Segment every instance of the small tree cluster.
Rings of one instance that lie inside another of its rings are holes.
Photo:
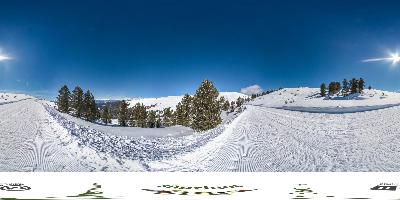
[[[339,82],[331,82],[328,86],[328,92],[330,96],[332,96],[339,93],[341,88],[341,86]]]
[[[59,95],[58,95],[56,103],[60,112],[67,113],[79,118],[83,118],[88,121],[94,122],[98,119],[100,114],[95,102],[95,99],[93,95],[88,89],[86,93],[83,93],[83,90],[78,86],[76,86],[71,94],[68,88],[65,84],[59,91]]]
[[[348,96],[349,94],[362,93],[365,87],[365,82],[363,78],[357,79],[353,78],[349,81],[346,80],[348,79],[344,79],[340,85],[340,82],[330,82],[330,83],[327,88],[325,84],[326,83],[322,83],[320,87],[320,93],[321,97],[326,96],[326,92],[328,88],[328,92],[329,96],[338,95],[341,93],[342,96]]]

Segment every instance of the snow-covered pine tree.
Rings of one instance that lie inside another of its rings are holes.
[[[103,123],[107,124],[111,123],[111,119],[110,106],[108,102],[103,109],[101,115],[101,119]]]
[[[244,98],[238,97],[238,99],[236,101],[236,107],[240,107],[244,104],[245,100]]]
[[[230,109],[229,107],[230,112],[234,112],[236,107],[236,102],[234,101],[233,100],[230,104]]]
[[[322,83],[320,87],[320,94],[322,97],[326,96],[326,84],[324,83]]]
[[[156,128],[161,128],[162,127],[162,123],[161,118],[160,111],[158,111],[156,117]]]
[[[199,88],[197,89],[193,99],[193,109],[192,107],[193,121],[191,126],[194,130],[201,131],[208,130],[214,128],[222,122],[221,117],[220,116],[221,112],[218,100],[219,93],[213,84],[213,83],[205,79],[201,84]]]
[[[118,122],[120,126],[128,126],[129,114],[128,108],[129,104],[129,103],[124,100],[122,101],[121,102],[119,107],[118,118]]]
[[[222,110],[225,111],[229,111],[230,104],[228,100],[225,100],[225,101],[222,106]]]
[[[349,81],[348,83],[347,79],[344,79],[342,82],[342,94],[343,96],[347,96],[349,92],[350,88],[349,85]]]
[[[73,115],[78,118],[82,117],[83,109],[83,90],[78,86],[76,86],[73,91],[71,95],[71,107],[74,111]]]
[[[193,99],[189,94],[185,94],[181,102],[179,102],[176,108],[175,114],[176,124],[188,127],[190,127],[191,121],[191,115],[192,99]]]
[[[56,103],[59,111],[64,113],[68,113],[69,109],[69,106],[70,92],[67,86],[65,85],[59,90],[59,94],[57,98],[57,102]]]

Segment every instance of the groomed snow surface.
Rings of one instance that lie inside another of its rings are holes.
[[[258,98],[246,105],[246,109],[241,113],[230,113],[223,124],[212,130],[200,133],[194,132],[184,127],[172,127],[165,130],[129,128],[123,130],[116,127],[105,127],[101,125],[88,123],[60,113],[45,101],[30,98],[0,105],[0,171],[235,171],[400,171],[400,94],[376,90],[367,90],[361,95],[353,95],[345,98],[335,96],[329,99],[318,96],[319,89],[307,88],[286,88]],[[173,134],[183,130],[189,130],[186,134]],[[117,134],[125,131],[125,133],[134,132],[136,134]],[[163,130],[167,135],[162,135]]]

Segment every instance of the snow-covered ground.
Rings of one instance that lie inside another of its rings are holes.
[[[26,99],[32,98],[31,96],[23,94],[4,93],[0,92],[0,105],[3,104],[11,103],[13,102],[20,101]]]
[[[354,95],[347,99],[338,97],[328,100],[318,96],[318,89],[306,88],[291,88],[282,90],[260,97],[245,105],[246,109],[242,113],[228,116],[225,123],[212,130],[200,133],[193,132],[166,136],[143,132],[134,128],[125,128],[131,134],[116,134],[124,131],[118,128],[92,124],[59,113],[48,102],[35,99],[28,99],[0,105],[0,171],[400,171],[400,105],[399,94],[375,90],[367,90],[361,95]],[[328,113],[327,109],[338,110],[353,108],[352,112],[344,112]],[[147,131],[176,131],[171,129],[148,129]],[[141,134],[154,134],[150,137],[136,137]],[[299,108],[303,108],[302,113],[294,110]],[[318,112],[311,110],[316,108],[323,109]],[[179,130],[184,127],[175,127]]]
[[[335,95],[330,97],[321,97],[319,93],[321,91],[317,88],[285,88],[264,96],[263,96],[250,103],[256,106],[258,105],[268,107],[280,108],[290,110],[312,112],[339,113],[347,113],[352,112],[374,110],[400,105],[400,93],[390,92],[372,89],[370,90],[366,89],[362,94],[355,94],[344,97]]]
[[[135,98],[128,101],[130,105],[130,107],[132,107],[137,103],[142,103],[146,106],[154,106],[149,109],[150,110],[162,110],[165,108],[171,107],[171,109],[175,109],[177,104],[182,100],[183,96],[173,96],[154,98]],[[224,96],[227,100],[231,101],[235,101],[240,97],[245,98],[249,97],[246,95],[241,93],[235,92],[220,92],[220,93],[219,97]]]

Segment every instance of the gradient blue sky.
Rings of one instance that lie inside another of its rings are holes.
[[[382,62],[362,63],[363,59],[386,56],[389,50],[394,51],[400,47],[400,1],[337,0],[325,1],[296,0],[288,1],[217,0],[181,1],[170,0],[146,1],[104,1],[100,0],[90,1],[28,1],[10,0],[1,2],[0,11],[0,49],[15,59],[0,63],[0,90],[18,91],[54,99],[59,87],[65,83],[72,87],[79,84],[85,89],[91,89],[96,97],[153,97],[193,93],[200,81],[206,78],[212,80],[220,91],[239,91],[243,87],[258,84],[265,89],[281,87],[294,87],[303,86],[318,87],[320,83],[354,77],[363,77],[374,87],[389,90],[400,90],[400,68],[390,68],[390,63]]]

